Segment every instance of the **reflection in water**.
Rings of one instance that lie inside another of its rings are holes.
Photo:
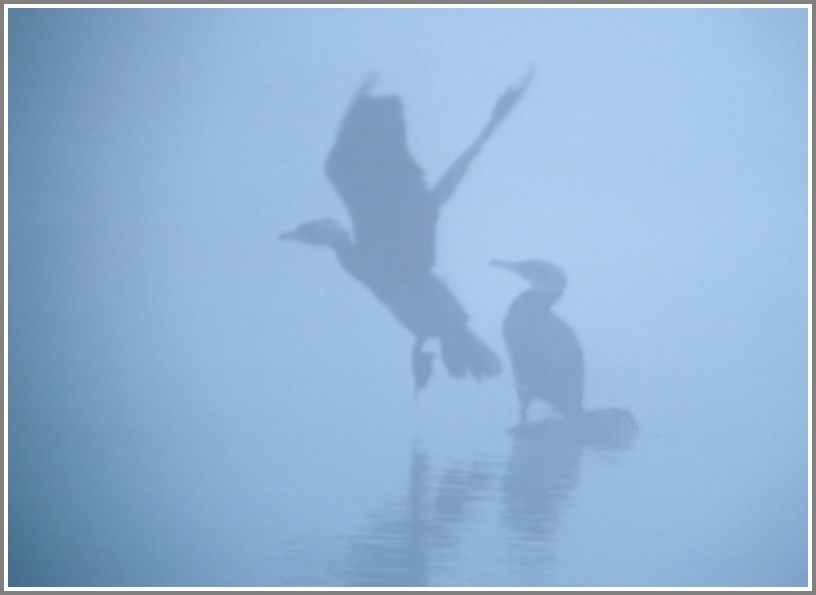
[[[511,542],[511,554],[518,563],[544,563],[554,555],[550,550],[555,540],[551,535],[557,526],[560,513],[570,500],[570,494],[578,484],[583,451],[586,446],[604,449],[628,449],[638,429],[630,413],[621,409],[602,409],[588,412],[581,416],[546,419],[539,422],[521,424],[510,429],[514,441],[503,481],[503,521],[516,537]]]
[[[538,423],[534,431],[517,432],[514,441],[502,485],[504,510],[503,519],[507,526],[518,535],[540,541],[546,540],[555,527],[561,510],[578,481],[583,444],[579,438],[571,434],[560,420],[545,420],[552,423]]]
[[[627,411],[614,409],[593,411],[580,419],[552,419],[517,426],[511,429],[513,444],[503,472],[499,463],[474,456],[469,462],[449,462],[437,473],[433,473],[429,457],[418,443],[413,445],[407,496],[396,503],[370,513],[368,526],[362,535],[353,538],[349,553],[339,574],[347,586],[427,586],[440,583],[440,577],[450,573],[445,564],[452,564],[456,548],[462,546],[473,525],[498,521],[507,531],[498,530],[498,534],[506,534],[511,565],[517,566],[534,565],[543,569],[553,564],[557,540],[554,535],[561,514],[579,481],[582,452],[585,447],[622,450],[628,448],[637,430]],[[486,508],[473,505],[486,499],[496,510],[495,519],[484,518]]]
[[[416,586],[427,586],[429,582],[428,561],[432,528],[428,516],[428,469],[427,456],[414,444],[411,459],[408,499],[371,516],[371,526],[364,536],[354,541],[348,565],[341,573],[350,586],[386,586],[393,585]]]
[[[416,442],[412,450],[408,494],[404,500],[370,514],[370,524],[365,533],[353,540],[349,557],[340,574],[349,586],[429,586],[432,571],[444,571],[444,564],[451,552],[461,541],[463,525],[468,521],[467,509],[470,502],[487,498],[492,488],[495,476],[487,462],[476,460],[467,465],[457,464],[446,467],[436,478],[432,475],[428,456]]]

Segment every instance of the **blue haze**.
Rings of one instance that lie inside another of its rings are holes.
[[[11,9],[8,13],[8,579],[11,586],[245,586],[399,584],[470,586],[805,586],[809,575],[808,13],[806,9],[454,9],[172,10]],[[437,270],[471,314],[470,326],[506,363],[502,377],[480,383],[451,380],[438,365],[427,389],[414,402],[409,360],[412,338],[326,251],[278,241],[278,234],[314,217],[349,218],[322,168],[350,98],[365,74],[380,73],[373,94],[396,93],[403,99],[410,152],[433,182],[483,127],[497,97],[532,64],[537,71],[528,91],[479,156],[439,220]],[[586,359],[586,406],[629,408],[641,431],[629,450],[579,448],[552,459],[525,451],[505,430],[517,422],[517,405],[500,323],[523,282],[486,264],[492,259],[547,258],[565,269],[569,284],[555,310],[576,331]]]

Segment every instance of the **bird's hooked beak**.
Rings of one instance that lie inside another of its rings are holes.
[[[525,270],[524,263],[522,262],[516,262],[497,259],[492,259],[489,264],[495,267],[511,271],[525,280],[533,283],[533,280],[530,276],[529,271]]]

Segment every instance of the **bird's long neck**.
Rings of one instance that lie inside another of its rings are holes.
[[[520,297],[524,296],[525,300],[539,304],[543,309],[544,307],[548,312],[557,299],[557,296],[553,296],[551,292],[545,291],[534,286],[522,293]]]
[[[563,292],[563,286],[556,283],[549,279],[535,280],[531,284],[531,291],[537,294],[542,301],[547,301],[551,307],[556,301],[557,303]]]

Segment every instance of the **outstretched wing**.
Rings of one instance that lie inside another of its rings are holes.
[[[356,248],[361,255],[382,260],[390,266],[414,269],[428,269],[433,266],[438,205],[426,187],[421,170],[408,153],[401,101],[395,96],[374,97],[366,93],[370,84],[365,84],[354,99],[341,125],[336,142],[327,159],[326,170],[328,177],[341,196],[350,214],[354,227]]]

